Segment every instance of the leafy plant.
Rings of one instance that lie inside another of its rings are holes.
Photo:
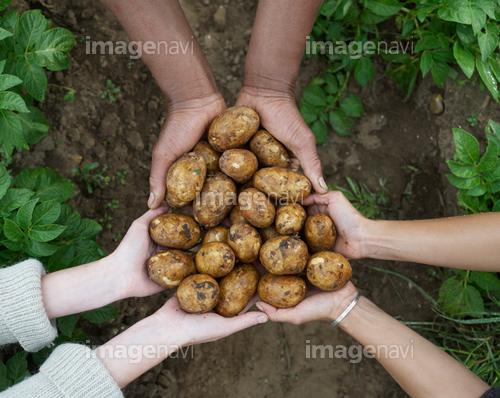
[[[31,375],[27,368],[28,368],[27,355],[28,353],[25,351],[20,351],[9,359],[6,363],[0,362],[0,392],[4,391],[11,386],[20,382]]]
[[[105,225],[105,228],[110,229],[112,228],[112,225],[109,223],[114,219],[106,212],[102,218],[98,220],[101,224]],[[103,207],[105,208],[103,209],[108,209],[112,211],[118,209],[119,205],[119,201],[114,199]]]
[[[106,88],[102,94],[101,93],[101,98],[103,99],[107,97],[109,98],[111,102],[116,102],[116,96],[115,98],[114,94],[120,92],[120,88],[116,87],[115,86],[111,79],[107,79],[106,84]]]
[[[373,219],[389,219],[394,218],[396,209],[395,205],[391,201],[389,196],[385,188],[385,184],[387,183],[387,179],[379,177],[378,180],[380,185],[380,189],[373,193],[370,190],[367,185],[363,182],[358,183],[349,177],[345,177],[351,190],[334,185],[328,185],[329,190],[337,190],[341,191],[357,210],[361,212],[365,217]]]
[[[108,185],[111,180],[109,176],[104,175],[107,169],[106,163],[101,170],[94,174],[91,171],[96,170],[100,167],[98,162],[93,162],[95,163],[85,165],[81,170],[77,168],[72,168],[72,174],[75,176],[80,177],[80,181],[84,181],[86,184],[87,190],[89,194],[92,194],[95,188],[103,188]]]
[[[470,124],[473,127],[477,125],[478,123],[478,118],[479,114],[477,113],[472,113],[470,117],[466,119]]]
[[[41,111],[33,105],[34,100],[44,102],[48,84],[44,68],[54,71],[64,70],[70,66],[70,60],[67,54],[76,43],[74,36],[68,30],[61,28],[52,28],[51,22],[46,20],[40,10],[29,10],[21,15],[17,9],[11,9],[0,16],[0,144],[1,150],[0,155],[7,164],[11,162],[14,149],[25,149],[41,140],[48,133],[49,125]],[[10,4],[10,0],[0,1],[0,12],[6,9]]]
[[[126,171],[122,171],[124,172],[117,172],[116,178],[118,179],[122,186],[123,184],[123,187],[126,183],[125,179],[127,175],[130,172]]]

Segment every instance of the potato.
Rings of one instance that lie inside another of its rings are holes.
[[[196,198],[193,204],[193,211],[194,219],[205,228],[210,228],[218,225],[227,215],[231,210],[236,201],[236,184],[228,177],[222,173],[216,173],[212,176],[208,176],[201,192]]]
[[[193,152],[201,154],[204,158],[206,162],[207,168],[207,172],[212,174],[221,171],[219,165],[220,153],[216,151],[211,147],[207,141],[199,141],[193,149]]]
[[[283,204],[299,202],[306,198],[310,194],[312,187],[310,181],[303,175],[291,170],[278,167],[269,167],[267,168],[262,168],[255,173],[252,180],[255,187],[261,191],[267,194],[270,198],[278,200],[280,204]]]
[[[254,227],[245,222],[238,222],[230,227],[228,238],[228,244],[234,252],[236,257],[239,261],[249,263],[258,259],[259,257],[259,252],[262,244],[262,240],[260,235]]]
[[[303,227],[307,217],[306,211],[304,209],[300,204],[294,203],[279,208],[276,213],[276,218],[275,222],[278,233],[282,235],[290,235],[299,232]]]
[[[147,265],[148,273],[151,279],[158,284],[166,288],[173,288],[178,286],[185,277],[195,274],[196,270],[193,260],[189,254],[175,249],[167,249],[169,250],[161,251],[149,258]]]
[[[277,166],[275,167],[289,168],[291,164],[291,160],[285,147],[268,132],[262,129],[258,131],[252,138],[250,142],[250,149],[257,157],[261,165],[261,166],[268,167]]]
[[[240,207],[237,203],[232,209],[230,213],[230,220],[231,224],[234,224],[238,222],[243,222],[248,223],[247,219],[242,215]]]
[[[260,119],[257,113],[251,108],[244,106],[235,106],[228,109],[216,117],[209,128],[208,137],[208,141],[212,148],[219,152],[240,147],[247,143],[258,130],[260,123]]]
[[[231,149],[224,152],[220,158],[219,164],[222,171],[224,173],[233,179],[236,183],[245,183],[249,181],[258,168],[258,163],[257,159],[253,153],[244,149]]]
[[[252,264],[240,263],[226,276],[220,281],[219,286],[220,293],[219,300],[215,308],[215,311],[222,316],[233,316],[237,315],[242,311],[256,292],[259,279],[259,275],[256,269]]]
[[[264,193],[254,188],[248,188],[239,195],[238,200],[239,207],[242,215],[249,223],[258,228],[264,228],[273,224],[275,216],[275,208],[274,206]]]
[[[307,218],[304,229],[304,237],[309,249],[312,253],[316,253],[322,251],[332,250],[336,240],[337,234],[335,226],[331,218],[322,213],[317,213]]]
[[[258,295],[263,301],[277,308],[289,308],[298,305],[305,297],[307,291],[307,287],[305,282],[301,277],[289,275],[283,276],[278,276],[267,273],[260,280],[258,284]]]
[[[174,163],[173,163],[168,172],[166,181],[167,193],[168,191],[167,201],[169,197],[178,202],[189,202],[193,201],[201,190],[205,181],[207,170],[206,162],[202,155],[198,153],[191,152],[184,155]],[[174,202],[168,204],[174,206]]]
[[[181,208],[189,205],[192,202],[184,202],[179,200],[175,197],[171,195],[171,193],[167,191],[166,196],[166,198],[165,198],[168,205],[174,208]]]
[[[201,244],[204,245],[211,242],[220,242],[227,243],[229,228],[225,226],[219,226],[209,229],[203,238]]]
[[[275,275],[280,275],[297,274],[303,271],[307,267],[308,253],[306,244],[301,239],[288,236],[279,236],[269,240],[263,244],[259,255],[260,261],[267,271]]]
[[[269,227],[263,228],[258,230],[262,238],[263,243],[275,237],[280,236],[281,236],[274,225],[270,225]]]
[[[152,220],[149,227],[149,232],[153,241],[162,246],[175,249],[188,250],[194,247],[198,242],[201,236],[201,228],[191,216],[183,214],[172,213],[170,214],[164,214]]]
[[[208,275],[201,274],[198,274],[187,277],[179,286],[176,294],[180,307],[185,311],[191,313],[204,313],[213,309],[217,304],[219,297],[219,286],[215,279]]]
[[[200,247],[196,255],[195,262],[198,273],[207,274],[215,278],[223,277],[229,273],[233,269],[235,262],[235,255],[233,251],[226,243],[220,242],[211,242]]]
[[[307,278],[312,284],[325,291],[333,291],[341,289],[352,277],[352,269],[346,258],[339,254],[329,251],[321,251],[311,256],[308,262],[307,269]]]

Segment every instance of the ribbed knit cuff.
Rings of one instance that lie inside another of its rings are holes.
[[[75,344],[63,344],[55,349],[51,355],[40,368],[40,372],[48,378],[55,384],[65,397],[78,398],[98,397],[101,398],[123,397],[121,390],[102,363],[94,354],[92,350],[86,346]]]
[[[30,259],[16,265],[0,270],[0,332],[0,344],[4,344],[18,341],[25,350],[31,352],[37,351],[51,343],[57,335],[57,330],[55,320],[50,321],[43,306],[41,286],[41,276],[45,274],[44,268],[39,261]]]

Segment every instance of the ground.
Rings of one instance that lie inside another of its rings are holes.
[[[149,191],[148,180],[152,149],[166,117],[166,101],[151,75],[141,60],[131,60],[125,55],[85,55],[86,35],[93,40],[128,40],[115,18],[98,1],[88,0],[57,2],[52,0],[28,1],[17,0],[12,5],[22,10],[29,8],[39,9],[58,26],[65,27],[74,33],[78,43],[71,53],[72,66],[68,70],[49,74],[49,89],[46,102],[40,106],[52,126],[48,136],[28,152],[15,155],[14,170],[48,165],[67,178],[73,178],[71,168],[97,161],[108,166],[107,175],[128,171],[124,186],[116,179],[107,187],[89,195],[84,184],[77,182],[77,188],[70,204],[85,216],[99,221],[107,211],[112,217],[111,226],[98,239],[107,254],[113,250],[133,220],[145,212]],[[452,127],[463,127],[484,141],[484,127],[490,117],[500,122],[500,108],[496,102],[488,100],[490,94],[469,83],[458,87],[449,79],[444,88],[437,87],[429,77],[420,81],[416,91],[409,101],[404,102],[402,92],[383,73],[384,64],[377,64],[377,80],[365,89],[354,83],[348,89],[362,99],[366,112],[357,123],[352,137],[341,137],[330,131],[327,144],[318,148],[327,183],[346,186],[345,175],[364,181],[373,189],[377,188],[377,174],[388,178],[387,189],[398,208],[399,219],[424,219],[457,214],[456,193],[443,176],[448,171],[444,161],[453,155]],[[138,379],[124,390],[125,397],[199,397],[201,388],[205,397],[233,396],[244,397],[302,397],[313,392],[315,397],[405,397],[404,393],[375,360],[366,358],[355,364],[346,359],[329,358],[321,359],[306,358],[307,339],[311,344],[351,345],[357,343],[338,328],[332,329],[325,321],[298,326],[269,323],[245,331],[218,342],[197,346],[187,353],[187,358],[170,358]],[[258,0],[181,0],[186,15],[213,69],[217,83],[228,105],[233,106],[242,83],[245,56]],[[439,281],[431,280],[429,267],[413,264],[362,260],[353,262],[353,281],[361,292],[390,314],[408,320],[432,320],[433,314],[424,298],[405,281],[373,270],[371,266],[394,270],[414,280],[436,298]],[[94,344],[101,344],[159,308],[172,293],[166,292],[147,298],[126,300],[115,305],[121,316],[109,323],[96,326],[81,320],[78,326],[83,328]],[[311,59],[303,61],[296,92],[298,100],[304,86],[323,70],[320,62]],[[445,110],[441,117],[430,114],[428,103],[433,92],[444,96]],[[120,89],[116,102],[100,98],[108,78]],[[62,102],[65,91],[63,85],[77,90],[74,102]],[[411,195],[403,194],[412,178],[408,165],[418,168]],[[472,128],[466,120],[473,113],[480,113],[479,124]],[[103,207],[114,199],[119,201],[119,208],[112,213]],[[221,10],[215,24],[214,16],[221,6],[226,10],[225,24],[220,20]]]

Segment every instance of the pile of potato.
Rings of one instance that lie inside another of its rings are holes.
[[[178,213],[165,214],[153,220],[150,225],[150,237],[165,249],[149,258],[147,265],[151,279],[165,288],[177,288],[177,295],[181,308],[190,313],[202,313],[213,309],[222,316],[233,316],[242,311],[257,291],[263,301],[280,308],[289,308],[298,304],[305,298],[307,287],[305,279],[321,289],[329,291],[340,289],[351,279],[352,271],[345,257],[331,251],[336,240],[336,230],[333,221],[326,215],[318,213],[308,217],[305,210],[299,203],[311,193],[311,183],[305,176],[290,169],[290,158],[284,146],[265,130],[260,129],[260,118],[253,109],[243,106],[231,107],[215,118],[208,131],[208,141],[200,141],[191,152],[185,154],[170,167],[166,181],[167,188],[166,201],[171,207],[178,208],[192,205],[192,216]],[[261,277],[252,262],[259,261],[268,273]]]

